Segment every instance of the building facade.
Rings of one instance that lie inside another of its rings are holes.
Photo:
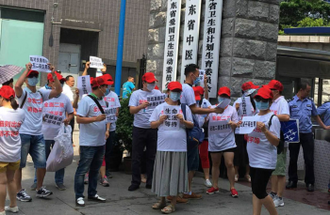
[[[51,0],[47,1],[41,0],[0,0],[0,65],[11,64],[22,66],[29,61],[29,55],[42,55],[49,59],[53,64],[65,74],[70,74],[77,76],[83,69],[83,62],[89,60],[89,56],[99,56],[108,66],[108,71],[114,76],[116,62],[120,7],[120,1],[116,0],[96,0],[92,1],[82,0]],[[125,36],[123,58],[123,74],[122,81],[125,81],[127,76],[136,74],[137,59],[141,59],[143,55],[147,52],[148,29],[150,0],[135,0],[127,2],[126,15]]]

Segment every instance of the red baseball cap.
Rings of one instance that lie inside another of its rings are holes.
[[[34,70],[30,70],[27,74],[26,78],[27,77],[29,76],[29,75],[34,73],[35,74],[39,75],[39,72]]]
[[[56,75],[58,80],[61,81],[65,81],[66,80],[62,75],[57,72],[55,72]],[[53,75],[50,73],[48,73],[47,78],[48,81],[50,82],[54,82]]]
[[[245,83],[242,85],[242,90],[245,91],[251,89],[257,89],[260,87],[256,85],[255,85],[250,81]]]
[[[271,80],[268,85],[268,86],[270,89],[274,89],[279,91],[282,92],[283,90],[283,86],[281,82],[277,80]]]
[[[10,100],[11,97],[15,98],[15,93],[13,89],[9,86],[5,85],[6,86],[2,86],[2,88],[0,90],[0,96],[8,100]]]
[[[159,90],[159,87],[156,85],[154,89]]]
[[[200,86],[197,86],[193,87],[193,88],[195,96],[195,100],[200,101],[201,99],[201,95],[205,94],[204,93],[204,88],[203,88]]]
[[[157,83],[158,81],[155,77],[154,73],[150,72],[145,73],[142,77],[142,81],[146,81],[147,83],[151,83],[156,81]]]
[[[178,90],[182,91],[182,84],[179,82],[173,81],[169,83],[168,86],[168,90],[173,91],[174,90]]]
[[[108,81],[105,81],[101,76],[96,78],[91,79],[91,82],[92,88],[97,87],[104,85],[110,85],[112,84]]]
[[[112,76],[110,74],[106,74],[99,77],[102,77],[104,80],[105,81],[107,82],[108,80],[109,84],[109,85],[113,85],[114,82]]]
[[[231,95],[230,89],[227,87],[221,87],[218,92],[218,94],[219,96],[224,94],[230,97]]]
[[[259,96],[260,97],[264,99],[273,99],[273,94],[271,90],[268,86],[269,85],[263,85],[258,91],[256,95],[253,97],[255,98]]]

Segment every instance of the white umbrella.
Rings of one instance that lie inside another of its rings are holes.
[[[5,66],[0,66],[0,84],[4,83],[8,81],[13,78],[13,77],[21,72],[23,68],[18,66],[12,65],[3,65]]]

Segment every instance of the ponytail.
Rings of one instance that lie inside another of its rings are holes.
[[[10,102],[13,109],[16,110],[19,106],[17,102],[14,97],[10,97]]]

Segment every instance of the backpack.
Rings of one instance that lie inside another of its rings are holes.
[[[277,154],[283,153],[282,152],[284,149],[284,136],[282,130],[280,130],[280,139],[279,143],[277,147]],[[270,119],[268,123],[268,128],[269,130],[272,124],[272,120],[275,115],[273,114]]]
[[[205,135],[202,129],[202,128],[199,127],[199,123],[195,115],[191,115],[193,116],[193,120],[194,126],[192,129],[186,129],[187,137],[187,150],[190,150],[202,143],[204,139]],[[181,104],[181,108],[185,119],[187,119],[186,114],[186,104]]]

